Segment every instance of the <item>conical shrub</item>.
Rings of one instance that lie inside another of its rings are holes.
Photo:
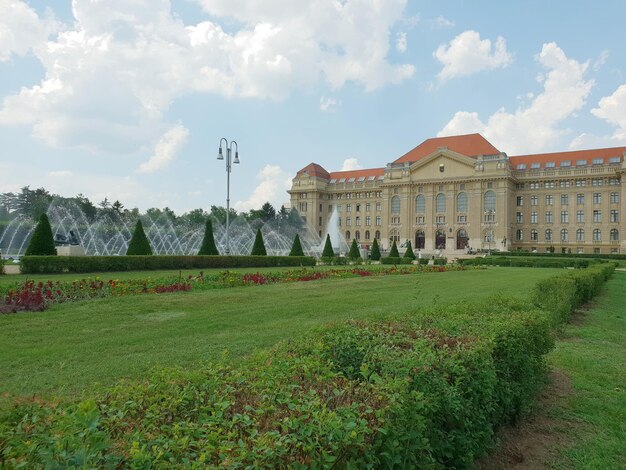
[[[329,234],[327,234],[325,245],[322,253],[322,257],[325,258],[334,258],[335,256],[334,249],[333,251],[332,245]]]
[[[24,256],[52,256],[57,255],[50,223],[46,214],[45,213],[40,216],[37,226],[34,231]]]
[[[360,252],[355,238],[353,240],[349,251],[348,258],[352,260],[356,260],[361,257],[360,256]]]
[[[304,254],[299,236],[297,233],[295,236],[289,256],[304,256]]]
[[[263,237],[260,229],[258,229],[256,235],[254,244],[252,250],[251,255],[254,256],[265,256],[267,255],[265,246],[264,245]]]
[[[210,218],[207,218],[204,236],[202,244],[200,249],[197,255],[219,255],[219,252],[216,246],[212,226],[212,222]]]
[[[126,254],[131,256],[146,255],[152,255],[153,253],[151,248],[150,243],[145,233],[142,225],[141,220],[138,220],[127,250]]]
[[[370,258],[372,260],[376,261],[380,260],[381,256],[380,249],[378,242],[376,238],[374,238],[373,244],[371,249]]]
[[[396,243],[396,242],[394,239],[390,252],[389,257],[396,258],[400,257]]]
[[[413,260],[416,258],[412,247],[411,241],[409,239],[406,251],[404,255],[404,258],[408,258]]]

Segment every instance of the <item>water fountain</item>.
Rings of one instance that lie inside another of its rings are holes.
[[[53,201],[47,212],[54,236],[67,235],[72,231],[77,235],[86,255],[125,255],[131,236],[135,221],[111,211],[95,220],[90,220],[77,204],[64,201]],[[295,235],[299,234],[305,254],[319,257],[323,249],[326,233],[321,239],[313,227],[300,220],[285,220],[277,219],[266,222],[259,220],[248,222],[242,217],[237,217],[231,220],[229,231],[231,254],[250,255],[257,229],[261,229],[268,255],[287,255],[291,248]],[[180,224],[174,223],[167,215],[163,214],[155,218],[146,215],[140,216],[146,233],[155,254],[184,255],[193,255],[198,253],[204,234],[204,225]],[[19,257],[24,254],[36,223],[26,217],[18,217],[9,224],[0,237],[0,252],[6,257]],[[339,231],[337,214],[333,212],[329,226],[329,232],[336,254],[347,252],[347,245]],[[224,253],[226,238],[224,225],[213,218],[214,237],[220,252]]]

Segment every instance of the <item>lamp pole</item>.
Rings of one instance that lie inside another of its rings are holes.
[[[226,138],[221,138],[220,141],[219,150],[217,160],[226,160],[227,184],[227,190],[226,223],[226,247],[225,254],[230,255],[229,236],[230,189],[230,175],[232,168],[232,163],[239,164],[240,162],[238,154],[238,146],[237,142],[233,140],[230,143]],[[235,148],[235,155],[234,160],[231,161],[233,144]],[[222,149],[222,143],[225,143],[226,157],[224,157]]]

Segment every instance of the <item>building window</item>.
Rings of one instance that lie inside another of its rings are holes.
[[[601,214],[601,210],[594,210],[593,213],[593,222],[596,223],[601,223],[602,216]]]
[[[360,241],[360,231],[357,230],[355,233],[355,239],[358,241]]]
[[[568,194],[562,194],[561,197],[561,205],[568,205],[568,199],[569,201]]]
[[[381,237],[380,232],[378,229],[375,233],[375,238],[378,240],[380,240]]]
[[[532,229],[530,233],[530,240],[533,241],[538,241],[538,232],[536,229]]]
[[[360,216],[356,216],[355,219],[355,225],[357,226],[361,226],[361,218]]]
[[[457,223],[467,223],[467,215],[458,215],[457,218]]]
[[[381,202],[376,202],[376,211],[381,211]]]
[[[347,216],[349,217],[346,217],[346,226],[351,226],[352,222],[352,221],[351,217]]]
[[[439,224],[445,224],[445,216],[441,215],[437,215],[439,216],[436,216],[436,223]]]
[[[467,212],[468,210],[468,198],[467,193],[463,192],[462,192],[457,195],[457,211],[460,212]]]
[[[494,191],[486,191],[484,195],[484,208],[485,212],[495,212],[496,210],[496,195]]]
[[[547,229],[545,232],[545,239],[547,242],[551,242],[553,239],[553,232],[551,229]]]
[[[416,213],[425,213],[425,206],[426,204],[424,195],[420,194],[416,197],[415,203],[415,207]]]
[[[615,223],[619,222],[619,218],[618,211],[616,210],[611,210],[610,213],[610,221],[611,223]]]
[[[351,234],[350,231],[346,231],[346,235],[345,236],[346,240],[348,240],[348,242],[351,238]]]
[[[602,200],[602,194],[600,193],[593,193],[593,203],[596,204],[601,204]]]
[[[584,211],[582,210],[578,210],[576,214],[576,222],[579,223],[583,223],[585,222]]]
[[[549,224],[553,223],[553,215],[552,211],[547,211],[545,214],[545,219],[546,223],[550,223]]]
[[[516,222],[519,223],[523,223],[523,213],[521,212],[517,212],[516,215]]]
[[[366,203],[366,212],[370,212],[371,208],[371,203]]]
[[[575,182],[575,186],[578,187],[582,187],[586,186],[586,180],[582,179],[576,179]]]
[[[367,230],[365,232],[365,240],[368,241],[370,240],[370,232],[371,231]]]
[[[438,193],[440,194],[437,194],[435,202],[436,202],[436,212],[442,213],[441,212],[446,212],[446,202],[445,195],[442,193]]]
[[[371,226],[371,216],[367,215],[369,216],[366,216],[365,221],[365,225],[367,226]]]
[[[516,205],[519,207],[523,206],[523,196],[517,196],[516,199]]]
[[[569,240],[568,230],[566,229],[562,229],[560,233],[561,235],[561,241],[564,242],[568,242]]]
[[[585,196],[583,193],[579,193],[578,195],[577,193],[577,204],[579,205],[583,205],[585,202]]]
[[[397,230],[393,230],[390,237],[390,241],[392,241],[399,242],[400,240],[399,232]]]
[[[584,230],[582,229],[578,229],[576,232],[576,241],[579,242],[584,242]]]
[[[322,224],[322,218],[323,217],[319,216],[318,225],[321,226]]]
[[[344,207],[340,204],[338,204],[337,206],[337,210],[340,214],[342,212],[343,208]]]
[[[420,225],[425,223],[425,217],[423,216],[417,216],[416,219],[416,224],[420,224]]]
[[[338,226],[341,227],[342,225],[342,220],[340,216],[338,219]]]
[[[398,216],[392,216],[391,219],[391,224],[398,225],[400,224],[400,217]]]
[[[611,193],[610,194],[610,203],[612,204],[619,203],[619,195],[617,192],[613,192]]]
[[[610,230],[610,240],[613,241],[619,241],[619,231],[616,229],[614,228]]]
[[[599,229],[594,229],[593,232],[593,241],[596,242],[600,242],[601,240],[601,230]]]
[[[517,229],[519,230],[516,230],[516,241],[523,241],[523,231],[521,229]]]
[[[561,215],[560,219],[561,223],[569,223],[569,216],[568,211],[561,211]]]
[[[538,213],[536,211],[532,211],[534,212],[531,212],[531,223],[533,224],[537,224],[538,222]]]
[[[352,210],[352,206],[351,204],[347,204],[346,207],[346,212],[351,212]]]
[[[376,226],[381,226],[382,224],[382,217],[380,216],[376,216],[375,222],[376,220]]]
[[[538,196],[534,195],[532,195],[531,198],[531,206],[537,206],[538,204]]]
[[[616,186],[620,184],[620,182],[619,178],[609,178],[608,184],[612,186]]]
[[[355,206],[356,212],[360,212],[361,205],[360,204],[356,204]]]
[[[485,233],[484,237],[484,241],[487,243],[492,243],[495,241],[494,232],[491,230],[487,230]]]
[[[546,195],[545,200],[546,201],[546,205],[549,206],[553,205],[553,195]]]

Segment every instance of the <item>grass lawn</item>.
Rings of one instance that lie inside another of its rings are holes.
[[[616,272],[607,284],[606,294],[599,298],[595,306],[576,322],[567,326],[563,341],[558,342],[555,351],[548,357],[552,366],[563,371],[572,381],[573,394],[551,411],[557,416],[572,423],[570,434],[574,439],[573,447],[566,449],[553,467],[563,469],[626,469],[626,272]]]
[[[55,305],[45,312],[0,316],[0,394],[55,396],[69,396],[96,391],[100,385],[110,385],[120,378],[141,379],[153,367],[190,366],[200,361],[218,360],[226,349],[232,361],[258,348],[269,347],[278,341],[296,337],[326,323],[349,318],[370,318],[405,312],[423,305],[484,297],[499,292],[522,296],[540,279],[551,276],[561,270],[528,268],[492,268],[485,270],[332,280],[233,288],[208,291],[102,299],[80,303]]]

